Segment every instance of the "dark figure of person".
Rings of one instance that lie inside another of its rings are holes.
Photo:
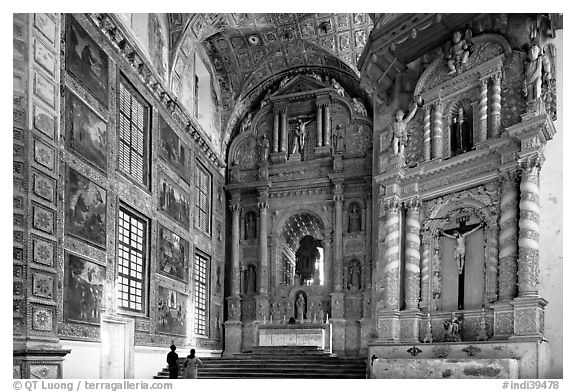
[[[189,354],[184,364],[184,368],[183,377],[185,379],[197,379],[197,370],[198,366],[204,366],[202,362],[199,358],[195,357],[195,349],[191,349]]]
[[[170,347],[170,351],[167,355],[167,360],[169,371],[169,378],[172,379],[178,379],[179,368],[178,361],[178,355],[176,352],[176,346],[172,344]]]

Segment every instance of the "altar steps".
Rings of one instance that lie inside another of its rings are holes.
[[[198,378],[227,378],[231,379],[246,378],[304,378],[327,379],[359,379],[366,378],[366,360],[361,358],[340,358],[335,355],[315,347],[299,346],[291,346],[287,347],[257,347],[235,355],[231,357],[217,358],[201,358],[205,366],[198,369]],[[168,369],[164,368],[155,378],[168,378]],[[185,358],[180,358],[182,364]]]

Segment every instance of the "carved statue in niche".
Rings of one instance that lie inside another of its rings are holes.
[[[245,239],[248,240],[256,238],[256,221],[255,214],[256,213],[250,212],[246,214],[245,233]]]
[[[295,302],[296,315],[296,319],[302,324],[306,315],[306,300],[303,295],[302,293],[299,293]]]
[[[407,116],[404,116],[404,112],[402,109],[398,109],[395,116],[396,118],[392,125],[393,129],[393,151],[394,155],[404,156],[404,148],[407,143],[408,137],[406,129],[407,124],[413,119],[419,106],[423,105],[423,101],[419,95],[411,104],[411,108]]]
[[[540,48],[536,45],[532,45],[529,50],[527,60],[525,64],[525,77],[523,89],[524,94],[529,102],[541,97],[542,93],[542,87],[550,85],[551,75],[551,64],[547,55],[541,52]]]
[[[246,131],[251,127],[252,121],[252,113],[248,113],[248,114],[241,124],[241,132],[245,132]]]
[[[461,328],[463,321],[460,317],[455,314],[456,313],[452,311],[450,320],[443,323],[444,330],[443,339],[444,342],[459,342],[462,340],[461,335]]]
[[[467,236],[473,233],[486,225],[483,223],[472,229],[463,233],[458,232],[460,231],[455,231],[453,235],[448,234],[441,229],[440,234],[452,239],[456,240],[456,247],[454,253],[454,257],[458,264],[458,269],[460,274],[462,273],[465,261],[465,257],[466,249],[465,240]]]
[[[266,162],[268,158],[269,152],[269,141],[267,138],[266,134],[263,134],[262,138],[261,138],[259,146],[260,148],[260,161],[262,162]]]
[[[457,155],[470,150],[473,144],[473,135],[469,120],[466,117],[464,109],[461,105],[458,109],[457,115],[452,118],[451,131],[451,150],[453,155]]]
[[[343,153],[344,151],[344,128],[342,124],[338,124],[334,130],[333,133],[332,137],[333,139],[332,144],[335,153]]]
[[[343,97],[345,97],[345,91],[343,87],[335,80],[337,79],[332,78],[331,80],[331,84],[332,88],[336,91],[337,94]]]
[[[308,122],[304,122],[299,118],[298,123],[293,139],[293,145],[291,153],[293,154],[304,149],[305,140],[306,136],[306,130],[305,126],[313,120],[306,121]]]
[[[316,240],[311,236],[307,235],[300,240],[298,249],[296,253],[296,263],[295,272],[299,278],[299,284],[303,285],[308,280],[313,279],[315,273],[316,267],[315,265],[320,255],[316,245]]]
[[[349,213],[349,219],[348,232],[351,233],[357,232],[361,231],[360,213],[359,213],[357,205],[355,203],[351,205],[351,209]]]
[[[432,310],[434,311],[438,311],[440,307],[440,298],[441,294],[439,292],[435,292],[433,293],[432,306]]]
[[[353,109],[355,113],[366,116],[367,115],[367,111],[365,107],[357,98],[353,98]]]
[[[245,273],[245,283],[246,281],[245,292],[247,294],[255,294],[256,292],[256,269],[254,265],[251,264],[246,268]]]
[[[472,51],[472,33],[470,29],[466,29],[465,36],[463,39],[461,31],[457,30],[453,32],[452,41],[446,44],[445,49],[447,64],[450,69],[449,74],[460,73],[463,67],[466,63]]]
[[[347,288],[350,290],[361,290],[361,269],[360,265],[358,261],[354,261],[349,265],[348,270],[348,283]]]

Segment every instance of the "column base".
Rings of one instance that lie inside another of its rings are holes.
[[[420,343],[420,321],[423,317],[423,314],[418,310],[408,310],[400,313],[399,317],[400,325],[400,343]]]
[[[329,146],[318,146],[320,147],[315,147],[314,152],[316,157],[323,157],[330,156],[331,152],[331,147]]]
[[[41,342],[26,341],[26,344],[18,344],[18,342],[14,342],[13,357],[13,379],[31,379],[35,378],[48,379],[63,379],[62,364],[65,356],[71,352],[71,350],[65,350],[61,348],[60,344]]]
[[[332,326],[332,352],[333,352],[339,355],[345,355],[345,351],[346,333],[346,320],[343,318],[331,318],[330,323]]]
[[[263,294],[255,295],[256,319],[255,321],[257,321],[261,323],[266,324],[270,322],[269,317],[270,312],[269,311],[269,299],[267,295]]]
[[[514,309],[509,301],[500,301],[490,305],[494,312],[494,334],[491,340],[505,340],[509,338],[514,332]]]
[[[334,319],[344,318],[344,310],[345,306],[344,297],[344,292],[335,292],[331,294],[331,310],[332,308],[331,318]]]
[[[302,160],[301,158],[301,154],[298,152],[294,152],[296,153],[291,153],[288,160],[290,162],[298,162]]]
[[[397,310],[383,310],[377,315],[377,320],[378,342],[398,342],[400,339],[400,312]]]
[[[287,155],[285,151],[280,151],[282,152],[273,152],[270,154],[270,158],[273,163],[282,163],[287,161]]]
[[[344,168],[343,165],[343,155],[341,154],[334,154],[333,159],[333,171],[336,172],[342,172]]]
[[[376,339],[376,334],[375,336],[376,331],[374,327],[374,321],[371,319],[362,318],[359,322],[360,322],[360,344],[359,355],[366,358],[368,351],[368,346],[372,341]]]
[[[539,338],[544,338],[544,309],[548,302],[542,298],[536,297],[516,297],[511,303],[513,307],[514,317],[514,335],[510,337],[510,340],[514,340],[514,338],[524,338],[528,337]]]
[[[227,321],[224,323],[225,333],[225,350],[222,356],[228,357],[241,352],[242,340],[242,323],[239,321]]]

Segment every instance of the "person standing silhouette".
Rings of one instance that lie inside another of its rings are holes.
[[[178,361],[178,355],[176,352],[176,347],[173,343],[170,347],[170,351],[167,355],[167,360],[169,371],[169,378],[172,379],[178,379],[179,368]]]
[[[189,355],[184,363],[184,367],[183,378],[186,379],[197,379],[197,370],[198,366],[204,366],[203,362],[199,358],[195,357],[195,349],[192,348]]]

